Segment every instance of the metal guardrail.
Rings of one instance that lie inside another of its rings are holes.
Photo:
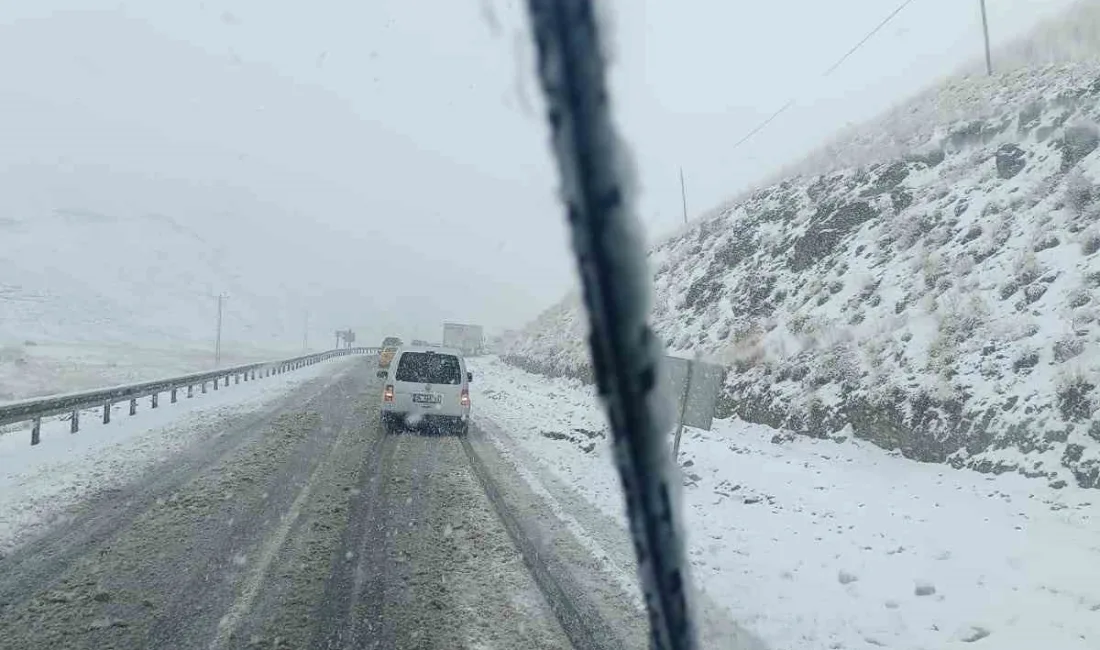
[[[186,389],[186,398],[193,398],[196,385],[204,395],[209,385],[215,390],[228,385],[232,376],[235,384],[279,374],[311,365],[339,356],[378,353],[380,348],[355,347],[338,349],[281,360],[248,364],[186,375],[87,391],[29,399],[0,405],[0,426],[32,420],[31,445],[40,444],[41,418],[62,414],[69,414],[71,434],[80,431],[80,411],[101,408],[103,424],[110,423],[112,405],[129,400],[129,414],[135,416],[138,398],[151,397],[151,408],[157,408],[160,393],[169,393],[171,403],[176,403],[180,389]]]

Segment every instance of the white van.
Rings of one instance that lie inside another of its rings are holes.
[[[469,384],[472,380],[472,373],[467,372],[464,358],[458,350],[444,348],[410,347],[399,348],[388,370],[379,371],[378,376],[384,379],[380,418],[384,432],[391,433],[404,426],[417,427],[426,425],[462,435],[468,432],[470,408]]]

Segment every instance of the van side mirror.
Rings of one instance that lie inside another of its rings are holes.
[[[385,370],[378,370],[376,376],[379,378],[384,378],[388,376],[388,372]]]
[[[471,372],[467,372],[467,382],[469,383],[473,381],[473,373]]]

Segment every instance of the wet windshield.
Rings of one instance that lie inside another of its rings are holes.
[[[786,0],[782,2],[541,0],[276,2],[257,0],[10,0],[0,3],[0,648],[270,650],[592,648],[1098,650],[1100,643],[1100,0]]]

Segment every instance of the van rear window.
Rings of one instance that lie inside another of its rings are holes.
[[[401,356],[395,375],[395,381],[437,384],[448,384],[457,385],[461,383],[461,373],[459,359],[452,355],[423,352],[407,352]]]

